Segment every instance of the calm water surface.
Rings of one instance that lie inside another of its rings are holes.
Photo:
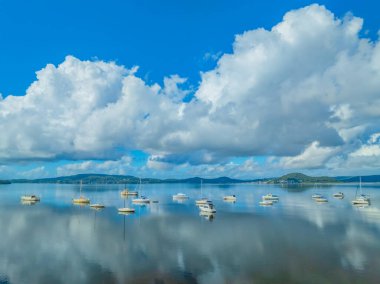
[[[134,215],[119,215],[116,208],[123,207],[123,200],[119,194],[123,186],[113,185],[83,185],[83,193],[94,202],[103,202],[107,207],[103,211],[96,211],[89,208],[72,205],[70,200],[79,194],[79,186],[72,185],[13,184],[0,186],[0,283],[209,283],[380,283],[380,185],[365,185],[364,192],[371,195],[372,205],[366,208],[358,208],[351,205],[356,189],[356,185],[326,186],[316,190],[312,187],[283,188],[269,185],[237,185],[227,186],[207,185],[203,186],[203,195],[213,200],[217,210],[215,216],[201,216],[194,202],[200,195],[200,187],[196,185],[144,185],[141,192],[160,203],[143,206],[131,205],[131,199],[126,199],[126,204],[137,208]],[[269,207],[258,206],[261,196],[270,192],[280,196],[280,202]],[[33,193],[41,196],[41,202],[35,205],[21,205],[20,195]],[[310,198],[315,191],[324,194],[330,201],[326,204],[317,204]],[[178,192],[186,193],[190,199],[182,203],[172,201],[172,195]],[[222,201],[225,194],[237,194],[237,203],[227,203]],[[345,192],[344,200],[333,199],[332,194],[337,191]]]

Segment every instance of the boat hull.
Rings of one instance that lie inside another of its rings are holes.
[[[101,209],[105,208],[105,206],[101,204],[90,204],[90,207],[96,209]]]
[[[36,202],[40,201],[40,198],[36,196],[32,197],[34,196],[22,196],[21,199],[21,201],[28,202]]]
[[[119,208],[118,211],[120,213],[134,213],[135,211],[135,209],[133,208],[129,208],[125,207],[127,208]]]
[[[204,208],[200,208],[201,211],[207,213],[216,213],[216,210],[214,209]]]
[[[89,204],[90,202],[90,200],[85,198],[80,198],[76,199],[73,199],[73,203],[76,204]]]
[[[273,205],[273,201],[269,200],[263,200],[265,201],[261,201],[260,200],[259,205],[264,206],[269,206]]]
[[[203,205],[208,204],[213,202],[209,200],[205,200],[201,199],[203,200],[196,200],[196,205]]]
[[[134,191],[123,191],[119,194],[122,196],[138,196],[138,192]]]
[[[139,199],[135,199],[131,201],[134,203],[139,204],[146,204],[150,203],[150,200],[144,199],[143,200]]]
[[[225,201],[232,202],[234,202],[238,199],[236,197],[232,196],[226,196],[222,199]]]

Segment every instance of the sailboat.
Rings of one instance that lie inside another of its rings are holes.
[[[94,209],[101,209],[105,208],[105,205],[104,205],[100,203],[92,203],[94,204],[90,204],[90,207]],[[97,190],[97,185],[96,187],[96,192]]]
[[[359,180],[359,185],[360,193],[361,193],[359,197],[357,197],[357,191],[356,189],[355,199],[351,201],[353,205],[370,205],[370,199],[368,195],[363,194],[362,190],[361,181],[361,176]]]
[[[132,191],[127,188],[126,185],[125,186],[124,190],[120,192],[120,194],[122,197],[133,196],[137,196],[138,194],[138,192],[136,191]]]
[[[172,196],[173,200],[182,201],[187,200],[185,199],[189,199],[189,198],[186,194],[182,193],[178,193]]]
[[[87,198],[81,195],[83,194],[81,194],[82,188],[82,179],[80,182],[80,196],[78,198],[74,198],[73,201],[74,204],[80,204],[85,205],[90,203],[90,200]]]
[[[145,204],[150,203],[150,199],[144,196],[140,196],[140,198],[136,198],[132,200],[133,203],[140,204]],[[140,179],[139,188],[141,192],[141,184],[142,182],[140,177]]]
[[[124,206],[122,208],[118,208],[118,212],[122,214],[127,213],[134,213],[135,211],[135,209],[133,208],[126,207],[125,200],[124,198]]]
[[[236,202],[237,198],[236,199],[236,195],[232,194],[234,195],[228,195],[223,197],[223,200],[226,202]]]
[[[207,203],[205,204],[201,204],[199,207],[200,211],[203,212],[212,213],[216,213],[216,210],[213,204],[211,203]]]
[[[201,181],[201,199],[195,201],[196,205],[203,205],[212,203],[212,201],[205,197],[203,197],[203,179],[199,180]]]
[[[40,201],[40,198],[38,196],[34,195],[23,195],[25,196],[21,196],[21,201],[24,202],[36,202]]]

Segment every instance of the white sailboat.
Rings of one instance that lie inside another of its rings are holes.
[[[261,198],[264,200],[277,201],[279,200],[279,197],[278,196],[271,193],[270,193],[265,195]]]
[[[94,209],[101,209],[105,208],[105,205],[100,203],[92,203],[94,204],[90,204],[90,207]],[[97,184],[96,186],[96,194],[97,192]]]
[[[360,176],[359,183],[360,195],[358,198],[357,194],[357,190],[356,189],[355,199],[351,201],[353,205],[370,205],[370,197],[367,195],[363,194],[362,189],[361,181],[361,177]]]
[[[21,201],[24,202],[36,202],[40,201],[40,198],[38,196],[34,195],[23,195],[25,196],[21,196]]]
[[[120,194],[122,197],[133,196],[138,196],[138,192],[136,191],[132,191],[127,188],[126,185],[125,186],[124,190],[121,191]]]
[[[179,201],[184,200],[189,199],[189,198],[186,194],[182,193],[178,193],[172,196],[173,200],[181,200]]]
[[[228,196],[224,196],[223,199],[225,202],[236,202],[237,199],[235,195],[226,195]]]
[[[333,197],[339,199],[343,199],[344,197],[344,193],[342,192],[337,192],[333,194]]]
[[[202,205],[212,203],[212,201],[205,197],[203,197],[203,179],[200,179],[201,183],[201,198],[195,201],[196,205]]]
[[[150,203],[150,199],[144,196],[140,196],[139,198],[136,198],[132,200],[133,203],[138,204],[146,204]],[[141,192],[141,186],[142,182],[140,177],[140,179],[139,188]]]
[[[216,213],[216,210],[213,204],[211,203],[206,203],[208,204],[203,204],[199,205],[199,209],[203,212],[212,213]]]
[[[273,205],[273,201],[271,200],[261,200],[259,203],[259,205],[264,206],[269,206]]]
[[[135,211],[135,209],[134,208],[126,207],[125,200],[124,198],[124,206],[122,208],[118,208],[118,212],[122,214],[125,213],[134,213]]]
[[[327,203],[328,201],[328,199],[322,196],[321,197],[315,198],[314,199],[315,202],[320,203]]]
[[[75,204],[85,205],[90,203],[90,199],[86,198],[87,197],[82,196],[81,192],[82,190],[82,179],[80,182],[80,196],[78,198],[74,198],[73,201],[74,205]]]

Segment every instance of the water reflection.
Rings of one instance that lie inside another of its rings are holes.
[[[11,193],[0,190],[1,201],[0,208],[0,279],[12,283],[156,283],[237,283],[377,283],[380,276],[378,265],[380,261],[380,210],[376,205],[379,197],[376,191],[372,192],[373,205],[366,208],[351,207],[350,198],[342,200],[331,199],[329,203],[320,206],[311,199],[312,190],[289,195],[280,188],[259,187],[248,190],[246,186],[235,186],[234,191],[240,199],[234,204],[225,203],[221,198],[214,198],[218,208],[218,214],[202,215],[192,200],[184,204],[178,204],[172,201],[172,192],[176,188],[152,187],[145,190],[148,197],[154,194],[161,203],[138,206],[134,215],[118,215],[117,210],[123,203],[116,188],[102,191],[98,190],[97,198],[108,206],[101,211],[66,204],[61,196],[71,197],[70,193],[57,193],[58,189],[48,186],[41,189],[45,199],[37,206],[23,206],[19,204],[16,187]],[[280,202],[269,208],[261,208],[258,203],[262,196],[270,191],[280,195]],[[222,188],[210,187],[203,189],[216,197],[226,195]],[[192,198],[200,193],[194,188],[182,189]]]

